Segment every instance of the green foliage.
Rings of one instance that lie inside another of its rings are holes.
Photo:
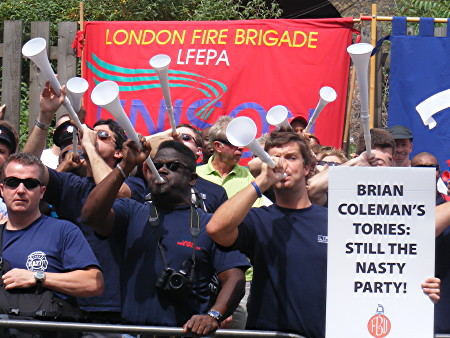
[[[282,12],[277,3],[263,0],[136,0],[84,0],[84,21],[180,21],[256,19],[271,18],[279,18]],[[59,22],[70,21],[79,21],[79,0],[0,0],[0,36],[3,35],[3,21],[10,20],[22,20],[24,31],[23,41],[27,41],[30,36],[31,22],[38,21],[48,21],[51,25],[51,45],[57,45],[57,26]],[[21,91],[20,136],[20,149],[22,149],[28,137],[28,119],[29,115],[28,108],[29,96],[27,83],[23,81]],[[25,61],[23,69],[29,69],[25,65],[29,62]]]
[[[29,103],[29,88],[27,83],[23,82],[21,84],[21,91],[20,114],[20,118],[19,141],[19,150],[23,149],[24,146],[28,138],[28,131],[29,109],[28,111]]]
[[[178,21],[197,20],[219,20],[275,18],[281,17],[281,10],[276,2],[268,2],[264,0],[170,0],[84,0],[84,20],[89,21],[139,21],[174,20]],[[9,20],[22,20],[26,26],[33,21],[50,21],[55,28],[57,23],[63,21],[79,21],[79,0],[3,0],[0,4],[0,21]]]
[[[427,17],[442,18],[446,18],[450,17],[450,0],[441,0],[437,1],[429,0],[398,0],[396,3],[396,15],[415,17]]]

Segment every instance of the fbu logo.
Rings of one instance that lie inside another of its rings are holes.
[[[376,312],[376,314],[370,318],[368,324],[367,323],[369,333],[374,337],[384,337],[388,335],[391,329],[391,325],[390,321],[384,314],[384,309],[382,305],[380,304],[379,303]]]

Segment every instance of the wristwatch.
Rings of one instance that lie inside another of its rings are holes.
[[[218,311],[211,309],[207,314],[211,317],[215,319],[219,322],[221,321],[222,315]]]
[[[42,285],[42,284],[46,278],[46,275],[44,271],[35,271],[34,273],[34,277],[37,285]]]

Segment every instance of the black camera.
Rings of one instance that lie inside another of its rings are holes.
[[[190,295],[192,282],[190,276],[193,264],[192,259],[187,259],[189,260],[184,261],[180,270],[178,271],[171,268],[166,268],[161,274],[156,283],[156,287],[161,290],[165,291],[181,296],[185,297]]]

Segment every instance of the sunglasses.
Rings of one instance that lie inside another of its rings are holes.
[[[420,165],[416,165],[412,167],[420,167],[435,168],[437,172],[440,168],[439,164],[418,164]]]
[[[110,135],[108,131],[103,130],[99,130],[98,132],[97,130],[97,137],[103,141],[105,141],[109,139],[113,140],[113,142],[117,142],[113,139],[112,135]]]
[[[340,166],[341,164],[336,162],[320,161],[319,162],[318,160],[317,165],[319,165],[325,166],[327,163],[329,167],[334,166]]]
[[[27,190],[33,189],[43,184],[37,179],[33,178],[20,179],[16,177],[8,177],[3,180],[3,184],[8,187],[11,188],[17,188],[22,182],[25,187]]]
[[[195,140],[194,139],[191,135],[182,133],[181,135],[180,133],[180,136],[183,141],[187,141],[187,142],[191,141]]]
[[[228,145],[234,147],[235,147],[232,143],[227,140],[214,140],[220,142],[226,145]]]
[[[155,162],[154,164],[156,169],[158,170],[162,168],[162,167],[166,167],[168,169],[173,172],[178,171],[178,169],[182,168],[187,169],[187,166],[182,163],[178,161],[171,161],[173,162],[161,163]]]
[[[77,150],[77,153],[79,157],[79,159],[85,159],[84,152],[80,150]],[[61,159],[64,160],[66,155],[68,154],[66,153],[73,152],[73,150],[69,150],[64,152],[61,155]]]

